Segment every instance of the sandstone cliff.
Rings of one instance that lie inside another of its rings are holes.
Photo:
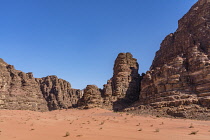
[[[78,105],[82,108],[102,107],[105,108],[116,110],[121,110],[127,107],[135,101],[139,100],[140,84],[140,77],[138,73],[138,70],[139,66],[136,59],[129,53],[120,53],[117,57],[114,64],[113,73],[113,77],[105,84],[103,89],[102,90],[100,89],[96,86],[92,85],[88,85],[84,91],[84,95],[81,100],[80,100]]]
[[[0,58],[0,109],[23,110],[44,111],[60,109],[65,109],[73,107],[77,107],[77,102],[82,96],[82,90],[72,89],[70,83],[64,80],[59,79],[55,76],[49,76],[42,78],[34,78],[32,73],[25,73],[21,71],[15,70],[14,66],[10,65],[6,63]]]
[[[33,73],[24,73],[15,69],[14,66],[6,64],[1,58],[0,60],[0,109],[6,109],[27,110],[42,111],[46,111],[48,110],[47,105],[47,103],[43,97],[39,85],[36,81],[32,74]]]
[[[134,58],[133,58],[132,54],[128,53],[120,53],[116,59],[115,62],[113,70],[113,77],[109,80],[108,81],[106,85],[105,83],[103,90],[104,104],[108,106],[110,105],[114,107],[113,108],[114,110],[118,110],[122,108],[133,102],[138,100],[139,96],[140,86],[140,76],[138,73],[139,66],[136,59]]]
[[[99,89],[97,86],[89,85],[83,91],[75,89],[72,89],[70,83],[55,76],[49,76],[42,78],[34,78],[32,73],[24,73],[14,69],[13,65],[9,65],[0,58],[0,109],[22,109],[38,111],[43,111],[61,109],[65,109],[73,107],[77,107],[85,109],[96,107],[101,107],[116,110],[122,110],[135,102],[129,110],[142,109],[148,111],[148,109],[155,109],[156,112],[169,115],[189,118],[204,117],[210,118],[210,33],[210,0],[200,0],[178,21],[178,28],[175,32],[168,35],[162,42],[159,50],[157,51],[151,67],[142,78],[138,73],[139,66],[136,59],[129,53],[120,53],[115,60],[113,71],[113,77],[105,84],[103,89]]]
[[[210,106],[210,41],[210,0],[199,0],[189,11],[183,18],[179,20],[178,27],[175,33],[172,33],[165,38],[161,44],[160,50],[156,54],[155,58],[152,65],[150,69],[143,78],[141,82],[141,86],[140,101],[141,104],[149,104],[155,107],[175,107],[180,108],[186,111],[183,106],[188,106],[198,105],[197,108],[201,106],[209,108]]]
[[[102,98],[100,89],[97,86],[93,85],[87,85],[87,86],[84,90],[84,94],[82,98],[78,101],[78,106],[83,109],[88,109],[98,107],[102,107],[103,100]]]
[[[48,77],[38,78],[35,80],[39,83],[41,91],[45,100],[47,101],[47,103],[49,110],[66,109],[73,107],[77,107],[77,103],[78,101],[82,96],[82,91],[77,89],[72,89],[70,83],[62,79],[60,79],[56,76],[46,76]]]

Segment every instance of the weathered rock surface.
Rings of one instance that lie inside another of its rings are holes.
[[[84,92],[83,97],[79,100],[78,104],[79,108],[86,109],[88,109],[98,107],[102,107],[103,100],[102,98],[100,89],[97,86],[93,85],[87,85],[87,86],[84,90]]]
[[[40,88],[42,92],[43,96],[47,102],[47,103],[49,110],[66,109],[73,107],[77,107],[77,103],[78,101],[82,96],[82,91],[77,89],[72,89],[70,83],[62,79],[60,79],[56,76],[46,76],[48,77],[41,78],[37,78],[36,81],[40,84]]]
[[[140,75],[138,74],[138,70],[139,66],[136,59],[134,58],[133,58],[132,54],[128,53],[120,53],[116,59],[115,62],[113,70],[113,77],[109,80],[108,80],[107,84],[104,85],[103,93],[104,103],[105,105],[110,106],[110,105],[114,107],[113,109],[116,110],[123,108],[124,105],[131,103],[137,100],[138,100],[139,96],[140,86]]]
[[[140,84],[140,76],[138,73],[138,69],[139,67],[136,59],[129,53],[120,53],[116,58],[113,70],[113,76],[104,86],[103,90],[97,88],[99,87],[92,85],[88,85],[84,91],[84,95],[80,101],[79,100],[79,105],[82,109],[83,108],[102,107],[105,108],[117,110],[120,110],[126,107],[135,101],[139,100]]]
[[[44,111],[60,109],[65,109],[73,107],[77,107],[77,102],[82,96],[82,90],[72,89],[70,83],[64,80],[60,79],[55,76],[49,76],[42,78],[34,78],[32,73],[25,73],[21,71],[15,70],[13,66],[6,63],[0,58],[0,109],[23,110]]]
[[[178,28],[176,32],[169,35],[165,38],[161,44],[160,50],[156,54],[155,58],[152,65],[150,69],[143,78],[141,82],[141,86],[140,101],[141,104],[149,104],[157,108],[166,107],[178,107],[182,105],[187,106],[195,104],[205,107],[210,108],[210,41],[210,0],[199,0],[189,11],[183,18],[179,20]]]
[[[72,89],[70,83],[55,76],[49,76],[42,78],[34,78],[32,73],[24,73],[14,69],[13,65],[9,65],[0,58],[0,109],[21,109],[39,111],[43,111],[61,109],[67,109],[73,107],[77,107],[85,109],[96,107],[101,107],[116,110],[121,110],[132,111],[137,110],[141,113],[149,112],[160,115],[170,115],[179,117],[194,118],[210,118],[210,32],[210,0],[199,0],[189,11],[189,12],[180,19],[178,23],[178,28],[175,33],[170,34],[162,41],[160,48],[157,52],[150,69],[142,78],[138,73],[139,66],[136,59],[129,53],[120,53],[116,58],[113,70],[113,77],[104,86],[102,90],[93,85],[88,85],[84,91]],[[133,104],[129,109],[127,107]]]
[[[32,73],[26,73],[16,70],[15,70],[14,66],[6,64],[1,58],[0,60],[0,109],[4,109],[23,110],[44,111],[48,111],[47,104],[47,103],[43,97],[42,93],[41,93],[39,85],[36,81]]]

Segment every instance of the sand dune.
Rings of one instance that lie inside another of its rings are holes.
[[[60,110],[48,112],[40,113],[42,112],[22,111],[0,110],[0,140],[66,140],[70,139],[77,140],[143,140],[208,140],[210,139],[210,121],[185,120],[183,119],[158,118],[149,116],[135,116],[131,114],[121,113],[114,113],[110,111],[101,109],[80,110],[74,109],[70,109],[68,110]],[[197,134],[190,134],[193,132]]]

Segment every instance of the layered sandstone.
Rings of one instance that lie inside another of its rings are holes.
[[[117,110],[121,108],[125,105],[133,102],[137,100],[138,100],[139,96],[140,86],[140,76],[138,73],[139,66],[136,59],[134,58],[133,57],[131,53],[120,53],[116,58],[113,70],[113,77],[109,80],[108,80],[107,84],[104,85],[103,92],[104,104],[108,106],[110,106],[108,105],[114,106],[114,111],[115,109]]]
[[[49,110],[66,109],[73,107],[77,107],[77,103],[78,101],[82,96],[82,91],[78,89],[72,89],[70,83],[62,79],[60,79],[56,76],[46,76],[48,77],[38,78],[35,80],[39,83],[41,91],[45,100],[47,101],[47,103]]]
[[[155,58],[152,65],[150,69],[143,78],[141,82],[141,86],[140,101],[141,104],[149,104],[155,107],[179,107],[183,105],[198,105],[209,108],[210,106],[210,41],[210,0],[199,0],[189,11],[183,18],[179,20],[178,28],[175,33],[172,33],[165,38],[161,44],[160,50],[156,54]]]
[[[60,79],[55,76],[49,76],[42,78],[34,78],[32,73],[25,73],[21,71],[15,69],[14,66],[8,64],[3,61],[3,59],[0,59],[0,109],[23,110],[44,111],[60,109],[65,109],[73,107],[77,107],[77,102],[82,96],[82,90],[72,89],[70,83],[64,80]]]
[[[84,89],[84,93],[82,97],[78,102],[78,104],[79,108],[86,109],[88,109],[98,107],[102,107],[103,99],[101,95],[101,91],[100,90],[97,86],[93,85],[86,85],[88,86]]]
[[[44,111],[48,111],[47,104],[47,103],[43,97],[42,93],[40,89],[39,85],[34,78],[32,73],[26,73],[16,70],[13,66],[6,63],[1,59],[0,60],[0,109],[4,109],[23,110]]]
[[[136,101],[138,101],[130,108],[148,110],[153,110],[162,114],[167,113],[168,115],[191,118],[194,116],[200,116],[201,118],[205,116],[210,117],[210,35],[210,0],[199,0],[189,11],[183,18],[179,20],[178,27],[175,33],[169,34],[162,42],[159,50],[157,51],[151,67],[142,78],[138,73],[139,66],[136,59],[129,53],[120,53],[115,60],[113,71],[113,77],[109,80],[107,82],[102,90],[93,85],[88,85],[83,91],[71,88],[71,84],[66,81],[55,76],[49,76],[42,78],[34,78],[32,73],[25,73],[14,69],[14,66],[7,64],[0,58],[0,109],[21,109],[39,111],[43,111],[61,109],[66,109],[79,106],[81,108],[85,109],[97,107],[103,107],[115,110],[121,110],[127,107]]]
[[[101,107],[116,110],[120,110],[125,108],[129,105],[135,101],[139,100],[140,84],[140,77],[138,73],[138,70],[139,66],[136,59],[129,53],[120,53],[117,57],[114,64],[113,72],[113,76],[104,86],[103,90],[100,89],[96,86],[92,85],[88,85],[84,90],[84,94],[82,98],[79,102],[78,105],[82,108],[86,108]]]

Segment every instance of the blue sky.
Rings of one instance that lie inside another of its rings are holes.
[[[177,29],[178,21],[189,9],[197,0],[0,0],[0,58],[2,58],[8,63],[14,65],[16,69],[26,72],[33,72],[35,77],[44,77],[48,75],[55,75],[70,82],[73,88],[83,89],[89,84],[94,84],[101,87],[112,77],[114,61],[119,52],[131,52],[138,61],[140,68],[139,73],[146,72],[150,67],[156,51],[160,48],[160,44],[164,37]]]

